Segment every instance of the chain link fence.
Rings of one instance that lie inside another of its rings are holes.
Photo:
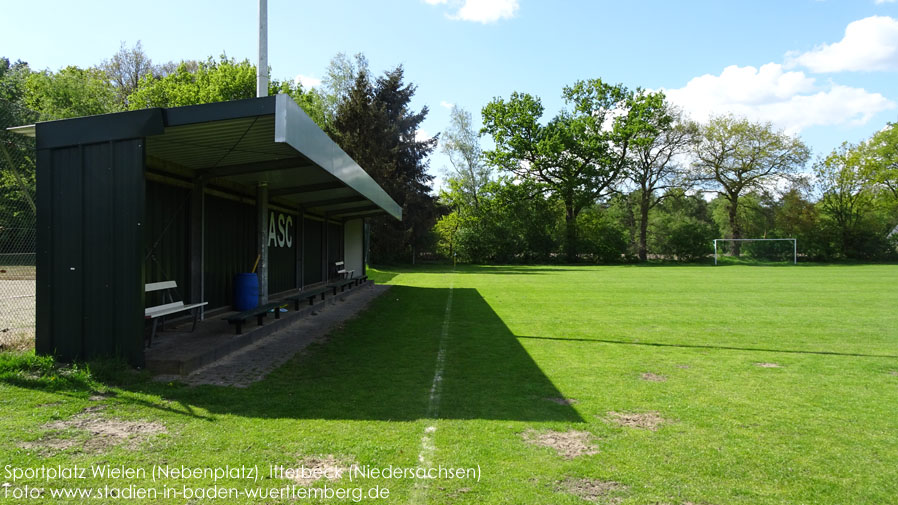
[[[33,139],[8,132],[6,128],[33,122],[34,114],[18,105],[0,100],[0,350],[24,350],[33,348],[35,332],[35,267],[36,235],[35,178],[35,147]]]

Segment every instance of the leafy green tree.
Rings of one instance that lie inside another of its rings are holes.
[[[321,87],[322,91],[320,95],[322,102],[324,122],[327,126],[326,131],[332,131],[337,115],[338,105],[349,97],[359,74],[364,73],[370,76],[369,64],[364,54],[358,53],[351,57],[340,51],[331,59],[323,77]]]
[[[223,54],[217,61],[210,57],[204,62],[185,61],[180,63],[176,70],[165,75],[145,74],[141,80],[137,88],[128,98],[128,107],[132,110],[153,107],[174,107],[252,98],[256,96],[256,73],[255,66],[247,60],[238,61]],[[321,96],[313,90],[307,91],[298,83],[273,79],[269,83],[269,95],[284,93],[290,95],[319,126],[324,126],[324,110]]]
[[[698,126],[694,123],[683,120],[682,113],[666,102],[655,115],[649,115],[646,119],[653,127],[644,129],[634,140],[631,152],[632,161],[627,165],[626,176],[636,189],[635,195],[638,203],[639,224],[637,252],[640,261],[647,260],[649,219],[651,209],[661,202],[666,194],[665,190],[681,183],[681,175],[680,158],[690,150],[698,133]]]
[[[874,180],[870,178],[867,169],[867,154],[863,147],[844,143],[815,165],[815,171],[822,196],[819,203],[821,212],[830,226],[834,228],[837,239],[836,246],[840,257],[860,259],[873,259],[884,256],[889,248],[886,236],[890,228],[886,222],[877,215],[875,194],[873,190]]]
[[[41,121],[102,114],[121,110],[114,87],[109,83],[107,75],[102,70],[95,68],[84,69],[74,66],[68,66],[57,72],[44,71],[31,73],[26,80],[26,90],[25,105],[37,113]]]
[[[806,163],[811,153],[801,140],[774,129],[771,123],[758,123],[732,116],[719,116],[713,118],[703,127],[694,151],[695,159],[693,177],[697,182],[717,192],[727,203],[730,238],[738,239],[743,237],[743,225],[739,218],[740,198],[751,190],[762,191],[771,184],[797,173]],[[733,253],[738,257],[741,249],[739,242],[734,242]]]
[[[174,107],[235,100],[256,97],[255,66],[247,60],[239,61],[222,54],[218,61],[211,58],[197,64],[196,69],[192,71],[188,62],[182,62],[175,72],[160,78],[148,74],[143,77],[138,87],[128,98],[128,107],[133,110],[152,107]]]
[[[110,59],[103,61],[100,67],[106,74],[116,91],[117,100],[122,109],[128,109],[128,98],[138,87],[142,79],[157,73],[152,61],[143,50],[141,42],[139,40],[134,47],[128,48],[123,41],[120,48]]]
[[[886,127],[873,135],[863,146],[866,156],[867,167],[873,180],[887,189],[895,199],[898,199],[898,123],[889,123]]]
[[[578,221],[580,249],[591,261],[604,264],[621,262],[626,255],[630,240],[627,229],[618,219],[614,219],[613,212],[609,212],[609,206],[595,205],[585,208],[578,216]]]
[[[377,261],[414,260],[428,239],[439,212],[430,187],[433,177],[427,173],[427,158],[436,146],[438,138],[418,139],[417,134],[428,111],[426,106],[419,111],[412,110],[410,105],[416,89],[414,85],[404,83],[404,70],[400,65],[372,82],[366,69],[359,72],[347,98],[339,103],[333,127],[333,135],[337,143],[370,174],[403,209],[403,219],[400,223],[390,217],[372,219],[372,255]]]
[[[712,240],[718,236],[717,228],[711,218],[711,209],[700,193],[688,194],[683,188],[674,187],[667,190],[661,202],[652,209],[649,248],[653,254],[688,262],[703,259],[712,252]]]
[[[805,195],[806,191],[800,186],[793,186],[780,197],[776,210],[775,219],[778,236],[786,238],[796,238],[799,252],[803,257],[814,260],[826,260],[832,255],[824,232],[821,228],[819,208]]]
[[[6,58],[0,58],[0,253],[30,253],[34,251],[35,192],[34,139],[9,132],[5,128],[32,123],[37,119],[36,115],[24,106],[27,90],[26,82],[31,71],[27,64],[21,61],[12,63]]]
[[[473,129],[471,113],[453,105],[450,115],[450,126],[443,134],[440,142],[443,152],[449,157],[453,172],[450,177],[459,182],[459,186],[462,192],[466,197],[462,204],[473,207],[475,211],[479,211],[479,202],[483,187],[490,181],[491,173],[490,167],[484,163],[482,150],[480,146],[478,133]]]
[[[32,72],[27,63],[20,60],[13,63],[6,57],[0,57],[0,101],[9,104],[14,104],[23,105],[27,89],[26,84],[28,77]]]
[[[629,90],[621,85],[609,85],[598,79],[591,79],[564,88],[563,97],[568,108],[544,125],[539,121],[545,111],[539,99],[528,94],[514,92],[508,101],[497,97],[483,109],[484,131],[493,137],[496,148],[485,153],[489,163],[522,179],[537,182],[562,200],[565,211],[565,249],[569,262],[577,259],[577,231],[576,220],[581,210],[608,194],[619,180],[627,162],[629,145],[640,133],[653,127],[649,119],[661,109],[663,102],[662,94]]]

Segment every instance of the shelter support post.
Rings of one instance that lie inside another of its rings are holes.
[[[204,203],[205,181],[201,180],[194,181],[194,186],[190,194],[189,205],[189,229],[188,248],[189,262],[188,283],[189,303],[201,303],[204,299],[204,236],[205,210]],[[200,318],[203,319],[204,309],[200,307]]]
[[[259,305],[268,303],[268,268],[269,264],[268,251],[269,232],[268,223],[268,187],[267,182],[260,182],[257,187],[258,235],[258,247],[259,261],[257,269],[257,273],[259,280]]]
[[[296,288],[302,290],[304,283],[304,254],[305,224],[304,226],[305,216],[302,206],[297,209],[298,222],[294,232],[296,236],[295,242],[296,246],[295,252],[296,264]]]
[[[325,214],[321,230],[321,234],[322,238],[321,243],[322,260],[321,258],[322,270],[322,279],[326,285],[330,279],[329,274],[330,272],[328,262],[329,253],[328,240],[328,219],[326,214]]]

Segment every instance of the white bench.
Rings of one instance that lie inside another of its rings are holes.
[[[196,325],[199,312],[198,308],[206,305],[209,302],[204,302],[185,305],[182,301],[174,301],[171,291],[177,288],[176,281],[165,281],[161,282],[149,283],[144,286],[147,293],[159,291],[163,291],[163,304],[145,308],[145,319],[152,320],[152,327],[147,346],[149,348],[157,331],[157,323],[161,321],[161,325],[158,325],[161,332],[164,328],[164,317],[171,314],[188,311],[193,311],[193,323],[191,331],[195,330]]]
[[[346,270],[344,265],[346,264],[342,261],[337,261],[339,262],[335,262],[336,274],[344,279],[348,279],[354,277],[354,270]]]

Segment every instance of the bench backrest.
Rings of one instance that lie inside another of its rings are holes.
[[[147,283],[145,286],[145,292],[151,292],[158,291],[168,289],[173,289],[177,287],[176,281],[161,281],[163,282]]]

